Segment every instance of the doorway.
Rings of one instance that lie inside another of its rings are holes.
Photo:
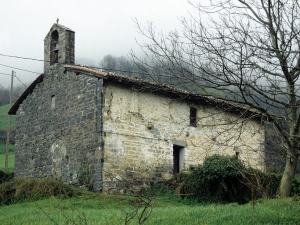
[[[173,173],[174,175],[179,173],[179,172],[183,170],[184,166],[184,154],[184,147],[176,145],[173,145]]]

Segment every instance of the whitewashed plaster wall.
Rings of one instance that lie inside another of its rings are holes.
[[[264,126],[253,120],[238,117],[238,116],[205,106],[178,99],[171,99],[164,96],[147,92],[137,91],[115,84],[107,83],[104,87],[103,121],[104,143],[103,192],[126,192],[125,185],[130,185],[137,189],[142,186],[147,186],[161,180],[170,178],[173,174],[173,145],[181,145],[183,149],[180,158],[184,160],[183,170],[188,170],[192,167],[203,163],[204,157],[214,154],[223,154],[236,155],[249,166],[264,170]],[[197,127],[190,126],[190,106],[197,108]]]

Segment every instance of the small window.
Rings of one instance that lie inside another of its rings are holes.
[[[197,166],[195,165],[189,165],[189,171],[193,171]]]
[[[237,160],[238,159],[239,159],[240,152],[236,152],[235,156]]]
[[[196,108],[192,108],[191,106],[190,111],[190,126],[196,127],[197,125],[197,110]]]
[[[52,95],[51,98],[51,109],[54,109],[55,107],[55,95]]]

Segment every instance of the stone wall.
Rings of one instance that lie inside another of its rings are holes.
[[[128,87],[83,74],[71,72],[56,64],[45,69],[44,80],[36,86],[19,107],[17,113],[15,159],[15,175],[23,177],[51,177],[62,180],[67,183],[93,185],[95,191],[102,191],[106,193],[122,193],[148,186],[164,179],[170,178],[176,171],[189,170],[202,163],[206,156],[214,154],[226,154],[235,155],[244,161],[246,165],[264,170],[264,126],[255,121],[236,116],[218,109],[178,99],[173,99],[149,92],[138,91]],[[197,108],[197,123],[196,127],[190,125],[190,107]]]
[[[255,121],[241,118],[225,112],[205,106],[166,97],[148,92],[136,91],[130,88],[106,82],[104,89],[103,125],[104,143],[103,188],[104,192],[123,193],[131,189],[135,190],[142,186],[146,187],[161,180],[170,178],[174,172],[173,151],[179,151],[179,164],[180,170],[188,170],[202,163],[206,156],[214,154],[223,154],[236,155],[247,165],[264,170],[264,127]],[[190,107],[197,108],[197,127],[190,126]]]
[[[102,127],[101,118],[101,94],[102,80],[87,76],[65,71],[64,68],[58,65],[54,65],[46,68],[43,82],[37,85],[33,91],[23,102],[17,111],[15,157],[15,175],[23,177],[51,177],[60,179],[67,183],[76,184],[84,182],[93,185],[96,191],[101,191],[102,184],[101,163],[103,157],[102,152],[102,146],[101,131]]]

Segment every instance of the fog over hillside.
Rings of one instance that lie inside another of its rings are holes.
[[[66,26],[75,31],[75,52],[76,62],[84,62],[87,64],[98,64],[105,55],[111,54],[118,57],[127,55],[131,49],[139,54],[139,47],[136,42],[136,38],[140,42],[144,41],[137,31],[133,19],[135,18],[145,26],[149,22],[153,22],[159,31],[168,32],[175,29],[181,29],[181,25],[178,18],[184,16],[188,16],[189,10],[192,10],[187,0],[171,1],[173,0],[128,0],[120,1],[98,0],[81,1],[77,0],[51,1],[27,0],[18,0],[14,1],[0,1],[0,18],[3,23],[1,24],[0,37],[0,84],[6,88],[10,85],[10,75],[12,70],[16,71],[16,75],[23,83],[31,83],[39,74],[43,73],[43,62],[7,56],[15,56],[34,59],[43,60],[44,52],[44,48],[43,41],[47,33],[53,24],[59,19],[58,23]],[[17,85],[21,83],[15,78],[15,84]]]

